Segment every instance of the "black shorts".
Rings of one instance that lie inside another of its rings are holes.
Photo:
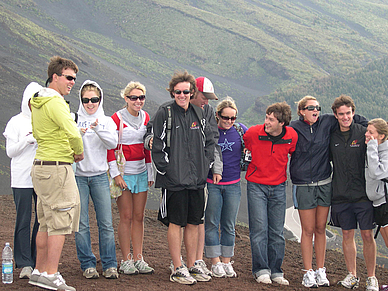
[[[205,205],[204,189],[190,190],[185,189],[180,191],[173,191],[162,189],[162,201],[159,210],[158,219],[168,226],[169,222],[183,227],[189,224],[196,225],[203,224],[204,209]]]
[[[366,202],[349,203],[333,204],[331,207],[331,217],[329,225],[339,227],[344,230],[357,229],[357,223],[358,223],[360,230],[369,230],[375,228],[373,208],[372,202],[368,201],[364,201]]]
[[[384,226],[388,225],[388,204],[386,203],[383,204],[377,207],[374,207],[374,213],[376,224],[383,227]]]

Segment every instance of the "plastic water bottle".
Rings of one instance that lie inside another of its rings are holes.
[[[6,243],[2,253],[2,282],[5,284],[9,284],[13,283],[13,253],[9,243],[8,242]]]

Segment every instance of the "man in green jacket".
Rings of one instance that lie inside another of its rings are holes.
[[[58,271],[58,265],[66,235],[79,230],[80,200],[71,163],[81,161],[84,157],[82,139],[74,121],[71,117],[69,107],[63,97],[69,93],[75,83],[78,67],[73,61],[56,56],[51,58],[48,68],[48,88],[43,88],[31,98],[32,122],[33,137],[37,140],[38,147],[31,173],[34,188],[37,195],[37,214],[40,225],[36,239],[37,251],[36,267],[32,273],[29,283],[33,285],[52,290],[65,290],[72,291],[76,289],[67,285]]]

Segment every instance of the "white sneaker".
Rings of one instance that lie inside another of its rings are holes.
[[[211,276],[208,275],[204,273],[202,269],[198,263],[195,263],[194,266],[189,268],[189,272],[190,274],[196,281],[201,282],[207,282],[211,280]]]
[[[31,275],[33,271],[33,268],[31,266],[28,266],[24,267],[20,273],[19,278],[22,279],[30,279]]]
[[[260,276],[255,278],[255,280],[259,283],[267,284],[271,284],[272,282],[269,274],[262,274],[264,275],[260,275]]]
[[[282,285],[287,286],[289,285],[289,281],[282,276],[280,276],[278,277],[272,278],[272,281],[278,284]]]
[[[220,278],[225,277],[226,277],[226,273],[224,269],[223,264],[221,262],[217,262],[216,265],[212,265],[211,269],[214,277]]]
[[[232,264],[235,262],[232,261],[228,263],[222,263],[224,270],[226,274],[226,277],[232,278],[237,277],[237,275],[233,268]]]
[[[370,277],[368,277],[366,281],[366,290],[377,291],[379,290],[379,287],[377,278],[374,276]]]
[[[178,267],[170,276],[170,281],[172,282],[176,282],[181,284],[190,285],[196,284],[197,282],[191,275],[186,267],[182,265],[183,266]]]
[[[359,278],[357,278],[351,273],[349,273],[344,279],[344,280],[338,282],[337,284],[349,289],[354,289],[359,287]]]
[[[317,288],[318,286],[318,285],[315,278],[315,272],[311,269],[305,273],[303,277],[302,284],[304,287],[311,288]]]
[[[206,263],[202,260],[198,260],[194,263],[197,264],[197,268],[198,266],[201,267],[204,273],[209,276],[212,276],[212,272],[207,268]]]
[[[315,271],[315,275],[316,281],[318,285],[318,287],[329,287],[330,285],[330,283],[326,276],[326,268],[324,267],[322,268],[320,268]]]

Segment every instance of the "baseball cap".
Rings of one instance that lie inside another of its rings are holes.
[[[214,88],[212,83],[208,78],[204,77],[200,77],[196,78],[196,84],[198,89],[207,99],[218,100],[218,98],[214,93]]]

